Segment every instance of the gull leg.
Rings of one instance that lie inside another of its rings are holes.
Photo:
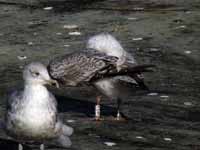
[[[101,96],[97,96],[96,99],[95,113],[95,119],[96,121],[100,121],[101,120],[100,113],[100,106]]]
[[[121,116],[119,109],[117,112],[116,120],[120,120]]]
[[[40,150],[44,150],[45,148],[44,144],[41,144],[40,146]]]
[[[120,121],[125,121],[126,119],[122,117],[120,112],[121,100],[119,97],[117,100],[117,115],[115,120]]]
[[[23,145],[19,143],[18,146],[18,150],[23,150]]]

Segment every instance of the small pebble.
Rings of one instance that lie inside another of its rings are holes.
[[[74,120],[67,120],[68,123],[74,123],[76,121]]]
[[[20,70],[21,69],[25,68],[23,66],[19,66]]]
[[[190,102],[184,102],[184,105],[187,106],[191,106],[194,105]]]
[[[148,93],[148,96],[157,96],[159,94],[157,93]]]
[[[63,34],[59,32],[57,33],[55,34],[57,35],[61,35]]]
[[[111,147],[116,145],[116,143],[112,142],[104,142],[104,144]]]
[[[16,57],[20,60],[24,60],[27,59],[27,56],[18,56]]]
[[[67,34],[72,35],[77,35],[75,36],[81,35],[81,32],[70,32]]]
[[[35,35],[35,36],[39,34],[36,32],[34,32],[33,35]]]
[[[166,95],[162,95],[159,97],[164,98],[168,98],[170,96]]]
[[[28,42],[28,45],[33,45],[33,42]]]
[[[187,14],[191,14],[193,12],[189,11],[184,12]]]
[[[183,52],[186,54],[191,54],[192,52],[188,50]]]
[[[152,52],[156,52],[160,50],[157,48],[150,48],[151,53]]]
[[[170,138],[164,138],[165,141],[172,141],[172,139]]]
[[[130,17],[126,19],[130,20],[137,20],[139,18],[132,17]]]
[[[69,47],[71,46],[67,44],[65,45],[63,46],[65,47]]]
[[[31,21],[27,23],[29,24],[27,25],[31,25],[35,24]]]
[[[140,136],[136,136],[137,139],[144,139],[144,137]]]
[[[140,41],[144,39],[141,37],[137,37],[139,38],[132,38],[133,41]]]
[[[139,11],[144,10],[144,8],[142,7],[137,7],[133,9]]]
[[[47,10],[52,10],[54,8],[52,7],[45,7],[42,9]]]
[[[175,28],[176,29],[183,29],[187,27],[184,25],[182,25]]]
[[[74,29],[79,27],[76,25],[64,25],[63,28],[66,29]]]

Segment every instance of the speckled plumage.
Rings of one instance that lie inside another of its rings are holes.
[[[106,80],[113,80],[113,77],[121,75],[125,76],[131,74],[136,74],[139,72],[141,72],[146,69],[145,67],[141,69],[138,71],[136,66],[133,64],[128,63],[124,63],[121,70],[119,72],[117,69],[116,62],[119,59],[113,56],[108,56],[104,54],[97,52],[94,49],[93,52],[80,52],[72,53],[59,57],[56,58],[50,62],[48,66],[48,70],[52,78],[55,79],[61,83],[66,86],[76,86],[82,84],[92,84],[96,86],[100,89],[101,89],[105,90],[109,88],[103,88],[108,86],[104,84],[107,82],[98,83],[105,79]],[[102,92],[107,96],[111,96],[113,94],[105,94],[109,92],[107,91]],[[112,82],[113,86],[111,89],[113,89],[118,88],[114,86],[114,82]],[[99,87],[99,86],[103,86],[100,88]],[[117,92],[113,92],[111,93],[115,93]]]
[[[82,83],[86,82],[90,82],[91,80],[92,79],[96,77],[100,74],[104,74],[109,71],[109,69],[113,68],[114,70],[117,59],[116,57],[108,56],[103,55],[99,53],[92,53],[80,52],[78,53],[74,53],[68,54],[64,56],[59,57],[51,61],[48,67],[50,75],[55,79],[68,86],[75,86]]]
[[[138,84],[137,85],[145,87],[143,80],[137,76],[142,72],[148,70],[147,68],[153,66],[141,66],[137,67],[137,63],[131,55],[124,50],[115,38],[108,34],[102,34],[95,36],[89,40],[87,47],[88,49],[81,52],[72,53],[67,55],[56,58],[49,63],[48,68],[51,77],[55,79],[61,83],[66,86],[77,86],[80,84],[89,84],[93,85],[103,94],[111,99],[114,99],[118,101],[118,111],[121,101],[121,93],[122,91],[118,83],[121,80],[126,82],[130,82],[134,85]],[[97,106],[99,109],[95,109],[96,118],[98,118],[100,113],[98,113],[100,109],[99,104],[100,102],[100,98],[97,98]],[[118,115],[119,117],[119,110]]]
[[[86,45],[88,49],[87,51],[91,53],[93,53],[93,50],[98,51],[98,52],[107,56],[114,56],[118,58],[118,60],[116,63],[118,70],[122,69],[124,64],[129,64],[129,66],[137,66],[137,61],[133,58],[135,57],[126,51],[124,49],[120,43],[115,37],[108,33],[100,33],[89,38]],[[103,80],[99,81],[97,85],[98,87],[96,88],[104,90],[106,85],[110,84],[110,91],[112,91],[112,93],[116,93],[118,87],[116,86],[115,86],[118,81],[122,81],[128,83],[132,83],[132,85],[138,85],[145,89],[147,89],[147,88],[142,79],[138,77],[137,73],[127,76],[119,76]],[[102,91],[103,93],[107,93],[106,91]],[[106,94],[107,96],[109,95],[107,94]]]
[[[131,54],[124,50],[124,49],[118,40],[110,34],[106,33],[100,33],[89,38],[86,45],[88,49],[88,52],[93,52],[93,50],[97,51],[108,56],[114,56],[118,58],[118,60],[116,63],[117,70],[120,71],[120,70],[124,68],[122,67],[127,64],[132,67],[137,65],[137,62]],[[134,87],[138,87],[138,86],[143,89],[148,90],[148,88],[144,83],[143,78],[141,78],[141,73],[139,70],[138,72],[127,74],[129,73],[122,75],[124,76],[114,76],[111,78],[106,78],[95,82],[94,84],[99,91],[111,99],[117,99],[118,107],[118,117],[120,116],[119,109],[121,101],[120,98],[123,92],[122,91],[120,87],[122,87],[121,82],[122,80],[122,83],[130,84]]]

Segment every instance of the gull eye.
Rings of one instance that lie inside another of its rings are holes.
[[[39,76],[41,74],[38,72],[33,73],[36,75],[34,76]]]
[[[30,71],[32,75],[32,76],[37,77],[41,74],[39,72],[31,71],[30,69]]]

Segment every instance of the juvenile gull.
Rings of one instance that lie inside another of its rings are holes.
[[[9,136],[16,140],[20,143],[18,149],[21,150],[23,149],[22,143],[27,142],[36,142],[41,143],[40,148],[42,150],[44,150],[44,142],[47,140],[55,140],[59,144],[64,147],[69,147],[71,144],[69,137],[73,132],[72,128],[62,123],[62,121],[58,118],[57,109],[57,103],[55,98],[47,89],[44,85],[47,84],[56,84],[57,82],[51,79],[45,66],[40,63],[35,62],[26,66],[23,72],[23,76],[25,84],[24,86],[24,90],[20,91],[16,91],[11,94],[8,100],[7,106],[6,121],[6,130]]]
[[[87,51],[97,51],[108,56],[113,56],[118,58],[117,62],[116,63],[117,69],[119,70],[127,63],[135,66],[136,65],[138,64],[133,55],[124,50],[120,43],[116,40],[116,38],[111,35],[107,33],[103,33],[93,36],[88,40],[87,45]],[[148,90],[148,88],[145,84],[143,79],[143,75],[141,73],[137,73],[137,74],[130,75],[122,78],[121,77],[116,80],[118,80],[119,79],[128,82],[130,82],[138,84],[142,89],[147,90]],[[111,85],[112,85],[112,83],[113,79],[106,79],[106,81],[104,83]],[[114,78],[115,80],[117,79],[115,78]]]
[[[134,76],[141,72],[150,71],[148,68],[153,66],[151,65],[143,65],[139,66],[128,62],[124,62],[120,67],[120,71],[117,66],[118,65],[116,65],[119,59],[118,57],[105,55],[105,54],[94,50],[92,51],[79,52],[63,55],[65,56],[61,56],[54,59],[49,63],[48,68],[50,74],[52,78],[56,80],[61,84],[65,85],[66,86],[76,86],[84,84],[89,84],[94,86],[104,94],[109,96],[112,99],[116,99],[118,102],[118,119],[120,119],[119,107],[121,102],[121,100],[118,96],[118,92],[114,90],[114,85],[110,85],[105,82],[108,79],[121,75],[122,76]],[[97,109],[96,116],[96,120],[100,120],[100,113]],[[97,104],[99,104],[101,98],[97,98]],[[103,86],[98,84],[103,83]]]
[[[137,61],[135,59],[131,54],[124,50],[124,49],[121,45],[117,40],[116,38],[111,35],[107,33],[100,33],[89,38],[87,42],[87,51],[91,51],[91,52],[95,50],[99,52],[108,56],[114,56],[118,58],[117,62],[116,63],[117,69],[119,70],[127,63],[128,63],[134,66],[137,65]],[[119,86],[117,86],[119,82],[120,81],[136,84],[142,89],[144,90],[148,90],[148,87],[145,85],[142,74],[140,72],[133,74],[129,74],[129,76],[121,76],[110,78],[103,79],[95,83],[96,87],[105,95],[109,98],[113,100],[113,97],[118,97],[118,105],[117,120],[120,120],[121,117],[120,112],[120,105],[121,101],[119,97],[120,97],[120,93]],[[100,112],[100,95],[97,98],[97,103],[96,108],[99,109],[99,110],[96,110],[96,112]],[[97,114],[96,118],[99,119],[100,117],[100,113],[98,113]]]
[[[116,63],[117,69],[120,70],[122,66],[126,63],[129,63],[133,65],[137,65],[137,62],[133,55],[132,55],[128,52],[124,50],[124,49],[117,39],[110,34],[106,33],[102,33],[95,35],[89,38],[86,45],[87,49],[87,51],[94,51],[94,50],[99,52],[108,56],[113,56],[118,58],[117,62]]]

